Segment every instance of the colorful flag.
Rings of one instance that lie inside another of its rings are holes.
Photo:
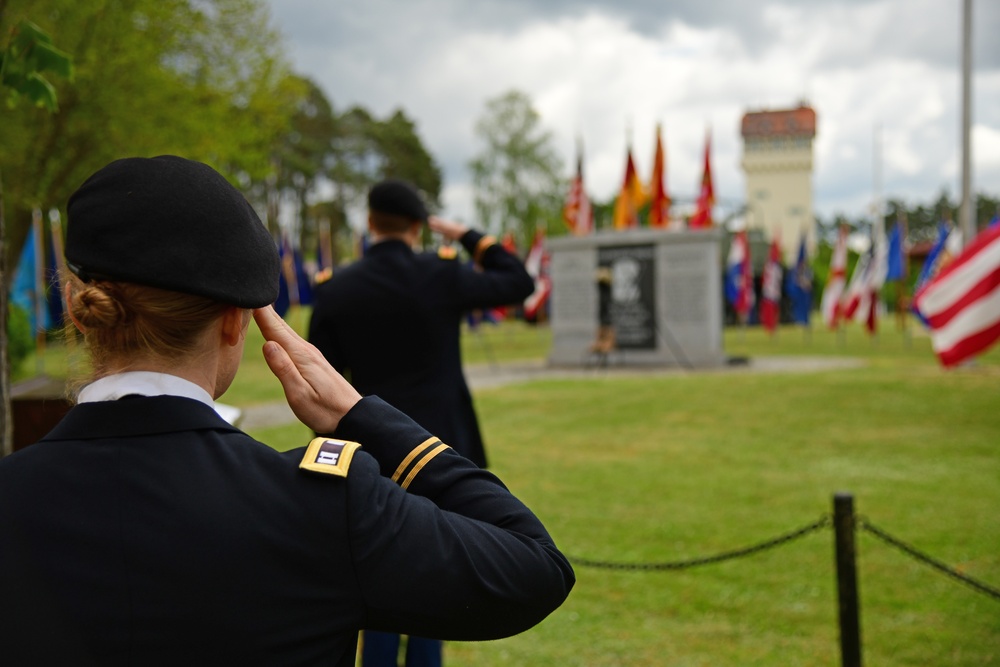
[[[875,240],[868,252],[860,257],[846,292],[842,299],[841,308],[843,317],[864,324],[869,333],[875,333],[877,326],[878,311],[880,304],[879,294],[887,272],[887,261],[886,242]]]
[[[57,326],[64,321],[64,306],[63,291],[61,286],[60,271],[64,263],[64,258],[60,218],[58,210],[54,209],[49,213],[50,223],[50,235],[46,244],[45,287],[47,294],[47,300],[48,320],[51,326]]]
[[[590,233],[593,229],[593,216],[591,204],[584,187],[582,149],[578,149],[577,166],[576,174],[571,183],[562,212],[564,221],[571,233],[578,235],[584,235]]]
[[[904,252],[901,225],[899,221],[894,223],[888,238],[887,263],[886,281],[902,280],[904,277]]]
[[[665,152],[661,138],[661,128],[657,124],[656,135],[656,143],[653,170],[650,188],[651,198],[649,216],[649,227],[663,228],[668,226],[671,201],[666,189],[666,163]]]
[[[39,305],[44,303],[44,286],[39,278],[42,272],[41,261],[41,242],[39,238],[41,229],[38,225],[33,224],[24,243],[14,275],[11,287],[10,299],[12,303],[23,309],[28,316],[32,333],[46,330],[50,325],[47,308],[43,308]]]
[[[991,226],[982,232],[946,267],[918,291],[914,300],[914,307],[923,316],[931,331],[932,347],[945,367],[953,366],[986,350],[1000,337],[1000,226]]]
[[[726,283],[726,297],[743,323],[747,322],[755,301],[752,266],[746,230],[742,230],[733,235],[727,260]]]
[[[886,280],[888,265],[888,245],[884,237],[876,240],[873,250],[872,263],[866,280],[866,298],[864,302],[865,310],[855,316],[855,320],[864,323],[868,333],[875,334],[877,327],[877,322],[881,305],[881,290]]]
[[[524,317],[527,322],[538,322],[543,313],[552,289],[551,279],[548,273],[548,255],[544,247],[544,233],[541,229],[537,229],[533,243],[525,260],[525,269],[535,282],[535,290],[524,302]]]
[[[780,311],[782,276],[781,253],[780,244],[777,238],[772,241],[768,259],[764,267],[762,277],[762,299],[760,316],[761,322],[766,330],[773,333],[779,321]]]
[[[708,228],[713,225],[712,210],[715,200],[710,158],[711,134],[707,132],[704,152],[703,173],[696,209],[689,222],[689,228]]]
[[[840,304],[846,281],[847,247],[847,239],[848,231],[846,226],[841,226],[838,232],[838,237],[832,255],[829,276],[821,298],[821,313],[825,324],[831,329],[837,328],[841,315]]]
[[[812,292],[813,274],[808,262],[806,242],[806,235],[802,234],[795,266],[786,276],[786,290],[791,301],[792,318],[797,323],[808,325],[810,321],[810,317],[812,306]]]
[[[853,319],[856,313],[866,299],[867,284],[872,266],[872,250],[870,249],[859,257],[849,282],[841,297],[840,312],[845,320]]]
[[[638,211],[645,200],[645,194],[637,175],[631,153],[631,147],[627,151],[627,158],[626,169],[620,192],[615,204],[613,219],[615,229],[627,229],[639,227]]]
[[[946,246],[951,230],[950,226],[944,222],[938,222],[938,236],[927,256],[919,274],[915,286],[915,290],[918,290],[932,278],[936,274],[939,269],[938,263]]]
[[[297,250],[292,247],[288,234],[282,233],[282,241],[279,247],[279,255],[281,262],[281,270],[279,274],[279,294],[274,305],[275,310],[282,316],[288,311],[291,306],[306,305],[311,304],[311,287],[301,255]]]

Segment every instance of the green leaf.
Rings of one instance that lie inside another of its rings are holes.
[[[28,75],[25,85],[21,92],[26,96],[37,106],[44,107],[49,111],[55,113],[58,109],[57,96],[55,88],[43,77],[35,73]]]
[[[73,68],[72,59],[70,55],[48,43],[39,42],[34,45],[32,56],[36,64],[36,72],[49,71],[68,79],[72,79],[73,75]]]

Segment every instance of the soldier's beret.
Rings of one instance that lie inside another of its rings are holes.
[[[428,217],[428,212],[423,200],[418,191],[412,184],[406,181],[395,179],[386,179],[373,186],[369,192],[368,199],[369,210],[399,216],[413,220],[426,221]]]
[[[263,307],[274,302],[278,295],[280,262],[275,242],[245,197],[218,172],[204,164],[176,156],[165,155],[152,158],[127,158],[113,161],[89,177],[69,199],[65,251],[68,268],[84,281],[105,280],[128,282],[202,296],[243,308]]]

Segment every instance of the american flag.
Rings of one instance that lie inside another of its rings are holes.
[[[773,333],[779,321],[782,278],[783,271],[781,263],[781,252],[779,240],[774,238],[771,245],[768,260],[763,269],[762,282],[762,301],[760,313],[761,321],[766,330]]]
[[[984,351],[1000,338],[1000,225],[993,225],[982,232],[947,266],[917,292],[913,303],[930,328],[933,349],[944,366],[954,366]]]
[[[590,233],[593,228],[593,216],[591,204],[584,188],[582,162],[582,155],[578,157],[576,174],[571,183],[563,208],[563,218],[569,230],[576,235],[584,235]]]

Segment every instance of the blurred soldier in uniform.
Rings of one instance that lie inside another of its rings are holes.
[[[359,629],[372,628],[456,640],[491,639],[518,633],[534,625],[562,603],[574,583],[573,571],[536,517],[496,479],[380,398],[361,395],[269,307],[278,294],[279,259],[273,240],[243,196],[210,166],[176,157],[118,159],[92,175],[70,198],[66,246],[68,313],[84,337],[92,373],[69,414],[42,440],[0,461],[0,661],[4,665],[189,666],[355,665]],[[263,354],[298,419],[321,436],[302,448],[279,453],[224,421],[213,408],[238,371],[251,318],[266,338]]]
[[[371,245],[363,258],[337,272],[316,290],[308,337],[334,367],[347,376],[362,395],[375,394],[441,438],[475,464],[486,468],[486,455],[471,395],[462,370],[460,346],[461,319],[468,311],[523,302],[535,287],[522,262],[494,239],[464,225],[430,216],[417,189],[405,180],[387,179],[370,188],[368,202]],[[363,667],[396,667],[400,637],[386,633],[365,632],[362,647]],[[474,267],[459,261],[453,252],[423,253],[414,250],[424,224],[448,240],[459,242],[476,263]],[[441,642],[411,636],[407,643],[406,667],[434,667],[441,664]]]

